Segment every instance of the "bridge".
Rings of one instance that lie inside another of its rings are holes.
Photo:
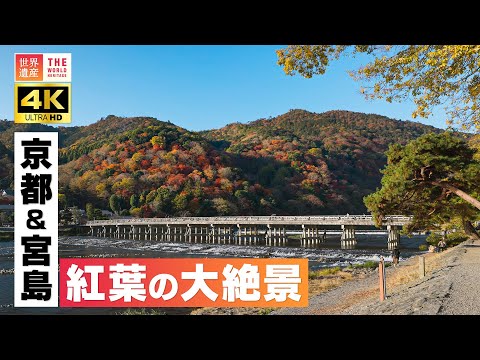
[[[89,235],[99,237],[118,239],[169,241],[183,240],[188,241],[213,241],[224,242],[234,240],[249,242],[264,239],[268,244],[288,241],[287,232],[293,230],[301,230],[300,242],[305,244],[312,243],[324,242],[326,238],[325,226],[338,226],[342,229],[341,240],[341,248],[353,248],[356,244],[355,229],[359,227],[376,225],[371,215],[356,215],[276,216],[271,216],[235,216],[213,217],[177,217],[155,218],[137,218],[88,221],[85,226],[90,228]],[[410,216],[391,215],[384,218],[381,226],[386,228],[388,233],[387,246],[389,250],[400,245],[400,229],[412,220]]]

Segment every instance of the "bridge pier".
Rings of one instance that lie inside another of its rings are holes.
[[[171,241],[171,228],[169,224],[166,224],[166,226],[164,238],[167,241]]]
[[[285,227],[283,226],[278,226],[278,227],[270,225],[271,224],[266,224],[267,229],[265,233],[265,240],[267,245],[272,245],[280,244],[285,241],[286,233]],[[255,233],[256,237],[259,236],[257,227],[255,227]]]
[[[210,224],[210,228],[209,229],[207,238],[208,243],[213,242],[214,244],[215,234],[215,226],[214,224]]]
[[[302,224],[302,236],[300,242],[301,244],[310,246],[311,245],[318,244],[319,241],[322,241],[319,236],[319,231],[318,226],[312,225],[308,225]],[[286,238],[285,227],[284,229],[284,238]]]
[[[355,236],[355,227],[352,225],[341,225],[342,230],[341,241],[341,248],[344,249],[353,249],[357,243]]]
[[[400,231],[398,226],[392,225],[387,225],[388,236],[387,245],[388,250],[392,250],[399,247],[400,245]]]

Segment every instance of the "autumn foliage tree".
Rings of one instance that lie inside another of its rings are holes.
[[[199,132],[192,132],[154,118],[109,116],[91,125],[71,128],[58,127],[60,144],[59,191],[64,195],[69,207],[76,206],[83,210],[91,202],[90,218],[99,218],[94,209],[109,209],[123,216],[196,216],[277,214],[284,215],[349,214],[366,212],[363,197],[379,187],[381,175],[378,170],[386,164],[385,152],[391,143],[403,144],[428,132],[440,132],[433,127],[414,122],[394,120],[384,116],[346,111],[334,111],[315,113],[299,109],[291,109],[287,113],[267,119],[259,119],[246,124],[234,123],[219,129]],[[14,129],[21,125],[0,121],[0,144],[13,144]],[[7,176],[2,184],[8,185],[13,177],[13,155],[9,147],[3,157],[11,167],[3,168],[0,154],[0,174]],[[36,123],[38,130],[50,127]]]
[[[393,46],[359,45],[355,46],[335,45],[292,45],[277,51],[278,63],[288,75],[299,74],[307,78],[317,75],[324,74],[331,62],[343,56],[354,56],[358,54],[368,54],[372,60],[362,67],[350,71],[352,77],[363,82],[362,92],[370,99],[379,98],[389,102],[402,101],[408,98],[413,99],[416,107],[412,114],[413,118],[420,117],[428,117],[436,106],[443,105],[448,116],[447,122],[460,124],[465,130],[474,130],[480,133],[480,45],[397,45]]]

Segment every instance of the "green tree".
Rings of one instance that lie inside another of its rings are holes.
[[[159,135],[151,137],[151,141],[152,145],[156,145],[160,147],[162,149],[164,149],[166,144],[166,141],[164,136],[157,136]]]
[[[130,209],[130,214],[135,217],[140,217],[141,215],[141,208],[136,207],[132,207],[134,208]]]
[[[107,217],[102,214],[102,210],[97,208],[95,208],[93,213],[94,219],[99,220],[108,219],[108,217]]]
[[[222,198],[214,198],[212,202],[215,209],[218,215],[222,216],[227,215],[231,215],[237,213],[238,210],[234,204],[227,200]]]
[[[173,206],[177,213],[181,212],[185,210],[186,210],[188,203],[188,199],[186,195],[187,194],[180,193],[176,195],[172,202]]]
[[[58,218],[59,224],[64,225],[64,226],[67,225],[72,222],[72,216],[70,212],[70,211],[62,209],[62,210],[59,211]],[[1,213],[0,216],[0,224],[2,223],[1,218]]]
[[[135,208],[139,206],[139,198],[136,194],[132,194],[130,198],[130,204],[132,208]]]
[[[152,204],[154,208],[158,211],[168,212],[169,209],[171,204],[172,193],[166,188],[161,187],[157,189],[157,194]]]
[[[72,222],[77,225],[81,223],[82,219],[82,214],[80,210],[75,206],[69,209],[71,216]]]
[[[64,211],[67,207],[67,202],[66,195],[61,193],[59,193],[58,196],[58,200],[59,208],[64,209]]]
[[[368,54],[372,60],[364,66],[350,72],[353,79],[363,81],[367,86],[360,90],[370,99],[380,98],[390,102],[412,98],[416,106],[411,117],[428,117],[435,106],[443,105],[448,116],[447,123],[451,124],[455,121],[462,125],[463,129],[473,129],[480,132],[480,45],[388,45],[384,46],[364,45],[351,46],[339,45],[292,45],[277,51],[278,63],[288,75],[299,74],[307,78],[324,73],[331,62],[338,59],[343,55],[352,56],[361,53]]]
[[[465,141],[455,136],[450,131],[439,134],[427,134],[414,140],[403,146],[397,144],[391,145],[387,153],[387,166],[382,170],[383,176],[381,182],[382,188],[364,198],[365,205],[373,214],[378,226],[385,215],[394,214],[404,214],[413,216],[413,221],[407,228],[408,232],[418,229],[433,228],[460,217],[465,233],[479,238],[471,223],[478,215],[480,190],[480,163],[474,159],[475,151],[467,145]]]
[[[86,212],[88,220],[93,220],[95,216],[94,213],[95,208],[94,207],[92,203],[87,203],[86,206]]]
[[[116,214],[120,213],[121,209],[121,198],[118,196],[114,194],[110,196],[109,200],[109,204],[112,211]]]
[[[156,190],[153,190],[149,192],[145,198],[145,203],[148,203],[146,204],[153,202],[157,194]]]
[[[275,168],[273,165],[269,164],[264,166],[259,170],[258,175],[258,180],[261,185],[266,186],[270,185],[270,184],[275,173]]]

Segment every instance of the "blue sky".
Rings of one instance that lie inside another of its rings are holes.
[[[322,112],[330,110],[346,110],[379,114],[402,120],[412,120],[411,114],[414,107],[412,103],[390,104],[382,100],[368,101],[359,93],[360,84],[351,79],[347,72],[363,64],[366,58],[344,59],[333,63],[324,75],[309,79],[287,76],[277,64],[275,51],[285,45],[141,45],[10,46],[0,45],[0,119],[13,120],[14,53],[72,53],[72,125],[88,125],[110,114],[120,116],[150,116],[173,123],[190,130],[201,130],[219,128],[231,122],[245,122],[282,114],[293,108],[299,108],[314,112]],[[414,119],[419,122],[442,128],[446,128],[444,111],[438,111],[427,119]]]

